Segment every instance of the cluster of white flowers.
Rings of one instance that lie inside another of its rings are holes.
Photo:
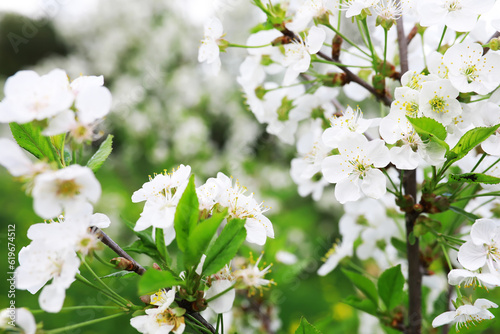
[[[57,170],[52,170],[46,163],[42,162],[33,163],[20,148],[17,144],[8,139],[2,138],[0,142],[2,149],[0,156],[0,164],[6,167],[13,176],[20,177],[28,181],[30,185],[27,190],[30,190],[34,200],[34,210],[41,217],[45,219],[53,218],[64,212],[66,214],[78,213],[85,209],[86,205],[97,202],[101,194],[101,187],[99,182],[90,168],[78,165],[73,165]]]
[[[82,142],[94,138],[94,129],[98,121],[109,113],[111,106],[111,94],[107,88],[103,86],[104,81],[102,76],[81,76],[70,83],[67,74],[62,69],[56,69],[47,74],[40,76],[35,71],[20,71],[6,81],[4,89],[5,97],[0,104],[0,123],[14,122],[22,124],[36,120],[38,121],[47,120],[47,125],[43,131],[45,135],[50,136],[70,132],[75,141]]]
[[[175,239],[174,220],[176,208],[179,201],[188,182],[192,167],[188,166],[180,165],[178,169],[170,173],[157,174],[147,182],[138,190],[132,196],[132,202],[139,202],[146,201],[141,216],[137,222],[134,230],[141,231],[151,226],[155,228],[162,228],[164,231],[165,244],[168,245]]]
[[[109,218],[103,214],[92,214],[92,205],[86,205],[77,214],[60,217],[57,222],[52,221],[33,225],[28,229],[28,237],[33,241],[27,246],[22,248],[19,254],[19,266],[15,270],[17,288],[27,290],[33,294],[42,288],[39,298],[40,307],[47,312],[59,312],[64,302],[66,291],[75,279],[75,275],[79,272],[80,260],[77,254],[85,256],[98,247],[98,240],[95,234],[89,232],[89,227],[94,226],[101,228],[108,227],[110,223]]]
[[[469,287],[483,287],[487,289],[500,286],[500,255],[498,251],[500,240],[500,224],[499,220],[482,218],[475,221],[470,231],[470,240],[466,241],[460,248],[458,252],[458,261],[465,269],[454,269],[449,272],[448,277],[448,284]],[[445,312],[434,319],[432,324],[434,327],[441,326],[448,323],[456,323],[457,330],[461,327],[480,322],[483,320],[495,318],[493,314],[486,309],[491,308],[496,308],[499,306],[494,303],[485,299],[477,299],[473,305],[467,304],[467,301],[460,306],[454,311]]]
[[[146,315],[134,317],[130,320],[130,324],[141,333],[171,333],[180,334],[184,332],[185,324],[183,315],[185,310],[181,308],[170,308],[171,304],[175,301],[176,288],[167,291],[165,290],[161,290],[157,293],[151,295],[151,304],[157,307],[153,308],[146,309]]]
[[[245,196],[246,188],[241,186],[237,180],[234,185],[232,179],[219,171],[216,178],[209,178],[206,183],[197,189],[198,196],[201,210],[205,209],[211,212],[216,206],[220,211],[227,207],[229,218],[246,219],[245,226],[247,233],[246,241],[260,245],[264,245],[266,241],[267,237],[274,238],[274,232],[272,223],[264,214],[268,209],[260,203],[253,197],[253,193]]]
[[[342,124],[338,116],[331,119],[331,129],[327,130],[319,141],[317,133],[314,139],[299,140],[297,147],[300,157],[292,161],[292,178],[298,185],[300,195],[313,194],[314,200],[320,200],[326,181],[336,184],[335,196],[341,203],[356,200],[363,194],[378,199],[385,193],[386,184],[385,178],[380,169],[391,163],[400,169],[414,169],[420,166],[441,164],[444,160],[445,149],[433,142],[423,142],[406,117],[426,117],[434,119],[445,126],[449,134],[447,142],[453,145],[463,133],[475,126],[489,126],[499,119],[497,107],[486,102],[460,103],[457,99],[460,93],[474,92],[483,95],[490,93],[500,82],[500,55],[491,51],[483,56],[482,46],[468,39],[450,47],[443,55],[436,52],[429,55],[426,64],[417,63],[415,68],[428,67],[428,74],[413,70],[402,74],[401,87],[395,90],[395,100],[392,104],[389,114],[380,120],[370,119],[371,125],[357,116],[348,107],[344,112],[344,118],[350,120]],[[437,13],[435,4],[420,1],[417,7],[410,0],[399,3],[391,1],[348,1],[341,4],[337,1],[310,1],[305,2],[296,9],[286,27],[295,33],[296,38],[292,38],[275,29],[259,31],[251,35],[247,41],[249,55],[241,65],[238,80],[247,98],[247,103],[259,122],[268,124],[267,131],[277,136],[286,143],[293,144],[301,124],[305,127],[315,127],[300,121],[311,118],[330,118],[335,107],[332,101],[338,94],[339,88],[321,88],[310,93],[303,85],[296,85],[298,74],[307,74],[312,67],[311,77],[304,76],[306,82],[326,72],[326,67],[311,66],[311,56],[326,47],[322,45],[325,40],[331,40],[332,31],[327,28],[326,18],[330,19],[330,25],[336,25],[333,20],[339,8],[343,9],[346,17],[369,15],[371,10],[387,18],[396,19],[404,12],[409,14],[410,21],[428,27],[439,24],[433,17],[446,17],[448,27],[457,31],[470,31],[475,25],[478,16],[488,11],[493,5],[494,1],[487,1],[477,8],[467,1],[444,2]],[[342,52],[340,60],[346,63],[370,67],[370,61],[365,58],[371,50],[350,47],[349,52]],[[488,153],[497,151],[499,136],[493,136],[482,145]],[[381,139],[367,140],[363,138],[368,128],[378,125]],[[472,123],[470,110],[477,106],[485,110],[482,117]],[[266,80],[284,72],[282,86]],[[356,83],[347,83],[342,87],[349,97],[354,98],[354,94],[348,93]],[[220,30],[220,21],[214,18],[209,22]],[[410,58],[420,49],[409,48]],[[204,54],[205,44],[201,44],[200,55]],[[317,121],[316,128],[321,129],[323,124]],[[312,26],[313,17],[317,19]],[[308,132],[307,137],[314,136]]]
[[[498,220],[482,218],[477,220],[472,226],[470,233],[470,240],[464,243],[460,248],[458,254],[458,262],[466,269],[457,269],[451,270],[447,277],[451,285],[479,286],[493,287],[500,286],[500,254],[498,250],[500,245],[500,223]]]
[[[217,178],[210,178],[201,186],[196,189],[199,203],[199,209],[210,215],[214,209],[221,210],[227,207],[229,218],[246,219],[245,227],[247,231],[247,241],[260,245],[265,244],[267,237],[274,238],[274,233],[272,223],[263,213],[268,210],[256,201],[252,194],[248,195],[243,194],[246,190],[237,183],[233,186],[232,179],[219,171]],[[187,185],[191,171],[191,166],[181,165],[171,173],[159,174],[144,184],[142,188],[134,193],[132,197],[133,202],[146,201],[143,211],[134,229],[137,231],[141,231],[151,226],[164,229],[165,244],[168,245],[175,239],[174,220],[177,205]]]

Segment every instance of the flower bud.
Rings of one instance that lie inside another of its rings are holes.
[[[132,271],[133,271],[134,267],[134,266],[133,262],[123,257],[118,257],[110,260],[110,263],[116,266],[114,267],[117,269]]]
[[[494,38],[489,41],[488,45],[491,50],[496,51],[500,49],[500,37],[496,37],[498,38]]]
[[[337,34],[336,34],[332,40],[332,59],[337,60],[339,59],[340,55],[343,38]]]

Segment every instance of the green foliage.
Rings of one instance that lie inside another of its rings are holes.
[[[133,272],[125,270],[122,270],[100,277],[101,279],[114,278],[118,278],[129,277],[137,275],[135,272]]]
[[[50,138],[42,135],[40,127],[36,125],[33,122],[24,124],[10,123],[10,128],[13,136],[19,145],[39,159],[47,158],[50,161],[58,161],[59,159],[53,146]]]
[[[184,282],[180,278],[175,276],[171,272],[167,271],[160,271],[151,269],[146,271],[139,281],[138,286],[138,291],[139,295],[149,294],[158,291],[159,289],[168,288],[179,285],[184,286]]]
[[[245,220],[233,219],[227,223],[220,235],[216,240],[213,245],[211,245],[207,251],[206,258],[203,267],[202,274],[207,276],[215,273],[224,267],[236,254],[246,237],[246,231],[244,227]]]
[[[391,238],[391,243],[399,252],[405,256],[407,251],[406,246],[407,248],[406,242],[394,237]]]
[[[65,144],[66,134],[61,134],[54,136],[50,137],[50,140],[53,147],[55,151],[57,157],[65,157]]]
[[[168,263],[168,255],[165,243],[164,235],[164,231],[163,228],[156,228],[155,231],[155,242],[156,248],[158,252],[162,259],[166,263]]]
[[[449,177],[450,181],[459,182],[469,183],[473,183],[478,184],[476,183],[491,184],[496,184],[500,183],[500,178],[480,173],[466,173],[462,174],[451,174]]]
[[[227,214],[227,209],[222,212],[213,214],[210,218],[205,220],[201,222],[194,228],[193,232],[189,235],[188,242],[188,247],[185,256],[185,264],[186,270],[193,266],[195,266],[199,263],[202,256],[204,254],[222,221],[223,221]]]
[[[302,317],[299,326],[295,332],[295,334],[321,334],[321,332],[307,321],[304,317]]]
[[[386,270],[381,274],[378,280],[378,289],[379,295],[388,310],[392,310],[393,309],[400,304],[403,293],[403,289],[405,281],[401,271],[401,266],[397,265]]]
[[[151,232],[148,232],[148,230],[140,231],[135,231],[134,226],[135,224],[126,219],[122,219],[125,224],[139,239],[135,241],[130,245],[122,249],[128,252],[133,252],[141,254],[145,254],[149,256],[153,259],[159,262],[162,262],[162,257],[157,248],[155,241],[152,239]]]
[[[365,277],[359,274],[346,270],[342,270],[343,272],[350,280],[368,299],[372,301],[375,306],[379,305],[378,304],[378,295],[377,290],[375,285],[372,281]]]
[[[113,135],[108,135],[105,141],[101,143],[101,144],[97,152],[91,157],[87,163],[87,167],[89,167],[94,173],[98,170],[100,169],[100,168],[112,152],[112,147]]]
[[[449,147],[445,140],[447,136],[447,132],[445,127],[440,123],[433,119],[427,117],[423,117],[415,118],[407,117],[408,121],[410,122],[417,133],[424,142],[432,141],[444,148],[448,151]]]
[[[485,140],[495,132],[499,128],[500,124],[490,127],[478,127],[470,130],[465,133],[459,140],[455,147],[449,151],[446,155],[447,160],[451,162],[455,162],[463,158],[470,151]]]
[[[376,316],[377,312],[377,307],[373,302],[372,300],[368,299],[362,299],[356,296],[351,295],[344,299],[344,303],[348,305],[353,306],[352,307],[365,312],[372,315]]]
[[[472,213],[466,211],[462,208],[455,206],[450,206],[449,209],[454,212],[464,217],[470,221],[473,222],[480,218],[479,216],[475,215]]]
[[[192,175],[186,188],[180,200],[176,209],[174,221],[174,226],[176,233],[176,238],[177,244],[180,250],[185,253],[188,247],[189,236],[195,227],[199,216],[199,205],[194,182],[194,175]]]

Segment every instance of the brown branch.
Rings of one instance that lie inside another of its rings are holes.
[[[405,213],[406,236],[407,249],[408,271],[409,304],[408,317],[408,334],[420,334],[422,323],[422,274],[420,260],[419,238],[414,237],[414,242],[412,245],[410,236],[413,231],[414,225],[419,213],[414,210],[410,210]],[[400,57],[401,75],[409,70],[407,49],[408,43],[404,31],[402,15],[397,22],[397,29],[399,53]],[[405,195],[412,198],[414,203],[416,203],[417,191],[416,170],[410,170],[408,171],[403,171],[403,176],[402,181]]]
[[[418,31],[418,27],[416,24],[409,33],[406,38],[406,43],[408,46],[416,35],[417,35]]]
[[[347,68],[348,67],[340,66],[339,67],[347,76],[350,81],[357,83],[366,89],[371,93],[378,99],[382,101],[386,106],[391,106],[392,100],[386,95],[381,95],[376,92],[375,88],[362,79]],[[336,61],[327,55],[320,51],[317,54],[317,55],[328,61],[335,62],[339,63],[340,61]]]
[[[366,89],[371,93],[378,99],[382,101],[386,106],[390,106],[392,102],[392,99],[385,95],[381,95],[376,92],[375,88],[363,80],[347,68],[343,66],[338,66],[347,76],[349,81],[355,82],[357,83]],[[289,30],[284,27],[282,27],[280,31],[285,36],[289,38],[296,41],[300,40],[293,32]],[[340,63],[340,61],[336,60],[320,51],[317,54],[317,55],[328,61],[333,62]]]
[[[146,270],[138,263],[127,253],[115,242],[106,234],[100,229],[94,226],[90,228],[91,232],[95,234],[101,242],[107,246],[117,254],[120,256],[125,258],[133,263],[133,268],[129,271],[133,271],[142,276]]]
[[[93,233],[97,236],[99,240],[120,256],[125,258],[133,263],[133,268],[129,271],[134,271],[139,275],[143,275],[146,270],[138,263],[127,253],[114,241],[106,234],[102,230],[94,226],[89,229]],[[197,312],[193,310],[191,303],[185,300],[180,300],[182,301],[178,302],[179,306],[185,308],[187,313],[193,317],[198,321],[211,332],[216,333],[216,329]]]

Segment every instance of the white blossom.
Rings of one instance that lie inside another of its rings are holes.
[[[290,85],[297,78],[299,74],[305,72],[309,69],[311,61],[311,54],[316,54],[320,49],[326,37],[325,31],[321,28],[314,26],[309,31],[307,37],[303,41],[299,36],[299,40],[285,45],[285,57],[282,64],[287,68],[283,82],[284,85]]]
[[[478,15],[486,13],[494,4],[494,0],[474,1],[476,0],[419,0],[417,6],[421,18],[420,23],[421,25],[426,27],[443,23],[452,29],[457,31],[464,32],[471,31],[474,27],[476,23]]]
[[[9,122],[26,123],[35,120],[44,120],[70,108],[73,102],[74,98],[70,88],[68,78],[64,70],[56,69],[45,75],[39,76],[35,71],[20,71],[7,79],[4,88],[5,97],[0,104],[0,122],[4,123]]]
[[[440,122],[444,125],[449,125],[455,117],[459,116],[463,112],[460,104],[456,98],[460,92],[452,86],[449,80],[438,80],[436,81],[429,81],[422,84],[422,88],[419,99],[419,108],[423,115],[434,119]]]
[[[496,88],[500,83],[500,56],[492,51],[482,57],[483,49],[479,43],[469,43],[465,42],[456,44],[448,49],[443,57],[443,63],[448,69],[448,78],[453,86],[460,92],[475,92],[479,94],[487,94]]]
[[[442,313],[433,320],[432,325],[435,328],[447,324],[451,324],[456,323],[456,330],[458,331],[461,327],[465,326],[467,327],[472,324],[476,324],[484,320],[488,320],[494,318],[494,316],[491,312],[486,309],[491,308],[497,308],[498,305],[485,299],[480,298],[475,301],[474,305],[468,305],[468,304],[460,306],[454,311],[450,311]]]
[[[99,182],[90,168],[78,165],[72,165],[56,171],[50,171],[37,175],[34,180],[34,185],[32,193],[34,201],[34,210],[40,216],[47,219],[55,217],[65,211],[65,214],[70,214],[75,211],[79,211],[87,203],[96,203],[101,194],[101,187]]]
[[[198,59],[199,62],[205,62],[211,66],[211,70],[215,75],[220,71],[221,63],[219,55],[220,51],[219,50],[218,41],[223,35],[223,28],[222,24],[218,18],[214,17],[205,23],[204,28],[204,37],[199,48]]]
[[[331,183],[336,183],[335,192],[335,196],[338,201],[343,204],[349,201],[354,201],[359,199],[363,193],[368,196],[374,198],[381,198],[386,192],[386,179],[384,173],[377,168],[386,166],[390,160],[389,151],[382,140],[378,139],[368,141],[364,136],[357,134],[348,136],[338,144],[339,155],[330,156],[325,158],[322,165],[322,172],[326,179]]]
[[[184,332],[185,326],[184,315],[184,310],[179,308],[170,308],[171,304],[175,301],[175,288],[168,291],[162,290],[151,296],[151,304],[157,306],[156,308],[152,308],[146,309],[146,315],[138,316],[131,319],[129,323],[141,333],[148,334],[166,334],[172,332],[176,334],[180,334]]]
[[[44,162],[32,162],[21,148],[16,143],[9,139],[5,138],[0,138],[0,165],[3,165],[13,177],[22,177],[31,178],[49,169],[49,166]]]
[[[19,308],[12,308],[4,309],[0,311],[0,328],[8,331],[16,332],[16,329],[22,329],[22,333],[27,334],[35,334],[37,327],[34,316],[28,309],[23,307]]]
[[[486,265],[488,267],[489,271],[494,273],[500,271],[500,222],[490,219],[483,218],[478,220],[472,225],[470,236],[472,238],[461,246],[458,253],[458,261],[467,269],[473,271],[478,269]]]

